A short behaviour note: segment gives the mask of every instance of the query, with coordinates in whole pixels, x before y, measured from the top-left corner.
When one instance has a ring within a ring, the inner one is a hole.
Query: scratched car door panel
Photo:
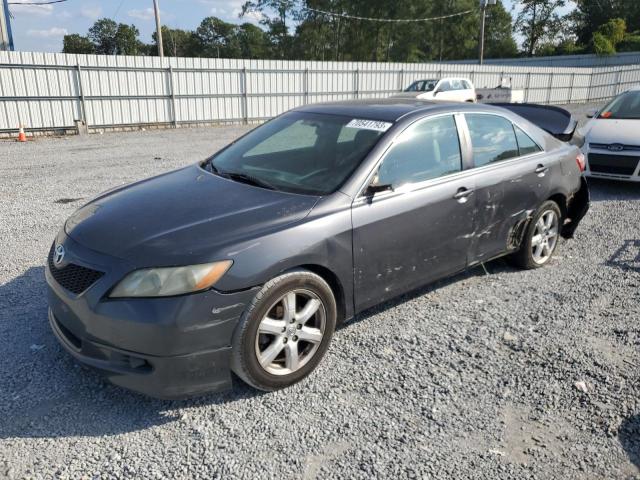
[[[549,195],[550,185],[550,169],[553,162],[519,127],[515,126],[507,119],[498,115],[486,114],[465,114],[473,149],[473,159],[475,168],[476,198],[478,209],[475,220],[472,250],[473,263],[489,259],[507,250],[516,226],[520,225],[542,202]]]
[[[417,121],[401,134],[387,153],[377,173],[376,183],[393,185],[394,191],[361,196],[354,202],[352,212],[354,253],[356,309],[365,308],[422,284],[465,268],[472,229],[475,200],[472,175],[461,171],[462,163],[456,125],[452,115]]]

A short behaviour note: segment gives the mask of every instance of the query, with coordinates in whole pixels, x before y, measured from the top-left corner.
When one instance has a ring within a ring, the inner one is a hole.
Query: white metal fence
[[[605,56],[592,54],[570,55],[563,55],[536,57],[503,58],[499,59],[485,59],[485,64],[492,65],[533,66],[560,67],[598,67],[609,66],[636,65],[640,64],[640,52],[624,52]],[[474,64],[478,60],[463,60],[461,61],[453,61],[449,63]]]
[[[501,77],[511,77],[514,88],[524,89],[527,102],[557,104],[599,101],[612,97],[630,85],[640,83],[640,66],[629,66],[594,68],[565,68],[452,64],[420,64],[242,60],[187,58],[164,58],[151,57],[76,55],[12,52],[0,52],[0,134],[11,134],[22,124],[28,132],[75,130],[75,121],[83,121],[91,129],[137,127],[147,125],[178,125],[218,123],[246,123],[264,120],[291,108],[309,103],[358,98],[381,98],[398,91],[416,79],[452,75],[469,77],[477,87],[493,87],[499,84]]]

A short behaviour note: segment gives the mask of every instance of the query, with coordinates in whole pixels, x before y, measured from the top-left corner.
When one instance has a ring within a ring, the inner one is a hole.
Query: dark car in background
[[[549,262],[562,236],[570,238],[588,207],[588,193],[581,172],[585,162],[577,147],[561,141],[508,109],[483,105],[392,99],[312,105],[292,110],[251,131],[205,161],[107,192],[85,205],[69,218],[52,245],[46,270],[51,328],[64,347],[80,361],[104,371],[113,383],[157,397],[178,398],[231,387],[233,373],[257,389],[272,390],[292,385],[310,373],[324,356],[337,324],[372,306],[426,284],[506,254],[521,268],[539,268]]]

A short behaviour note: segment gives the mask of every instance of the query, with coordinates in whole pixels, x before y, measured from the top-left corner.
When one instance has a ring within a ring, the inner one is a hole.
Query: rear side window
[[[514,128],[516,136],[519,149],[519,155],[522,156],[527,155],[541,151],[541,148],[521,129],[516,125],[514,125]]]
[[[512,123],[508,120],[500,116],[483,114],[465,114],[472,142],[474,163],[476,167],[499,161],[505,160],[519,156],[518,146]]]
[[[395,187],[410,183],[415,183],[439,177],[461,171],[461,157],[460,148],[456,125],[453,116],[449,115],[418,121],[401,133],[385,156],[378,172],[378,183],[391,185]]]
[[[462,83],[465,89],[471,89],[471,85],[466,80],[462,80]]]

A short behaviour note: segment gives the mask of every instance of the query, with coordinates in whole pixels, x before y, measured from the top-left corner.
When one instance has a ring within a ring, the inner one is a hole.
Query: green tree
[[[103,18],[96,21],[93,26],[89,29],[88,36],[95,46],[96,53],[101,54],[111,55],[115,54],[117,49],[116,36],[118,30],[118,26],[116,22],[110,19]]]
[[[197,57],[202,55],[199,39],[194,32],[180,29],[173,29],[164,25],[161,27],[162,32],[164,55],[174,57]],[[152,37],[153,43],[149,49],[151,55],[158,55],[157,38],[157,34],[154,30]]]
[[[532,56],[537,52],[539,45],[552,43],[556,41],[563,28],[563,20],[559,14],[558,9],[564,7],[566,3],[565,0],[518,0],[520,8],[514,26],[515,30],[524,37],[523,46],[527,56]]]
[[[615,49],[611,41],[600,32],[596,32],[593,36],[593,51],[598,55],[612,55],[616,53]]]
[[[258,59],[265,59],[271,56],[269,39],[265,32],[260,28],[250,23],[244,23],[237,28],[237,39],[239,46],[241,58]]]
[[[597,32],[601,34],[609,40],[614,47],[623,41],[626,33],[626,23],[624,19],[618,18],[614,18],[609,20],[598,28]]]
[[[123,55],[138,55],[142,49],[141,47],[141,43],[138,39],[139,33],[138,29],[133,25],[128,25],[119,23],[115,35],[116,54]]]
[[[236,26],[226,22],[216,17],[208,17],[203,19],[196,31],[196,36],[198,39],[203,56],[219,58],[238,58],[240,55],[240,46]]]
[[[290,22],[296,15],[295,7],[298,2],[295,0],[258,0],[254,1],[246,1],[243,6],[240,16],[244,16],[250,13],[259,13],[262,17],[261,22],[267,29],[272,47],[272,51],[275,58],[289,58],[292,48],[293,43],[289,31]],[[271,16],[272,11],[275,15]]]
[[[575,0],[576,6],[575,12],[571,15],[574,31],[577,35],[579,42],[586,45],[591,41],[593,33],[597,31],[601,25],[603,25],[613,18],[619,18],[624,20],[628,31],[633,31],[640,30],[640,1],[636,0]]]
[[[504,7],[503,3],[499,0],[494,6],[490,6],[487,10],[487,15],[485,33],[485,58],[511,58],[517,56],[518,52],[518,48],[512,33],[512,24],[513,20],[511,15]]]
[[[97,52],[94,45],[88,37],[82,36],[78,34],[70,34],[64,36],[63,41],[63,53],[78,54],[93,54]]]

